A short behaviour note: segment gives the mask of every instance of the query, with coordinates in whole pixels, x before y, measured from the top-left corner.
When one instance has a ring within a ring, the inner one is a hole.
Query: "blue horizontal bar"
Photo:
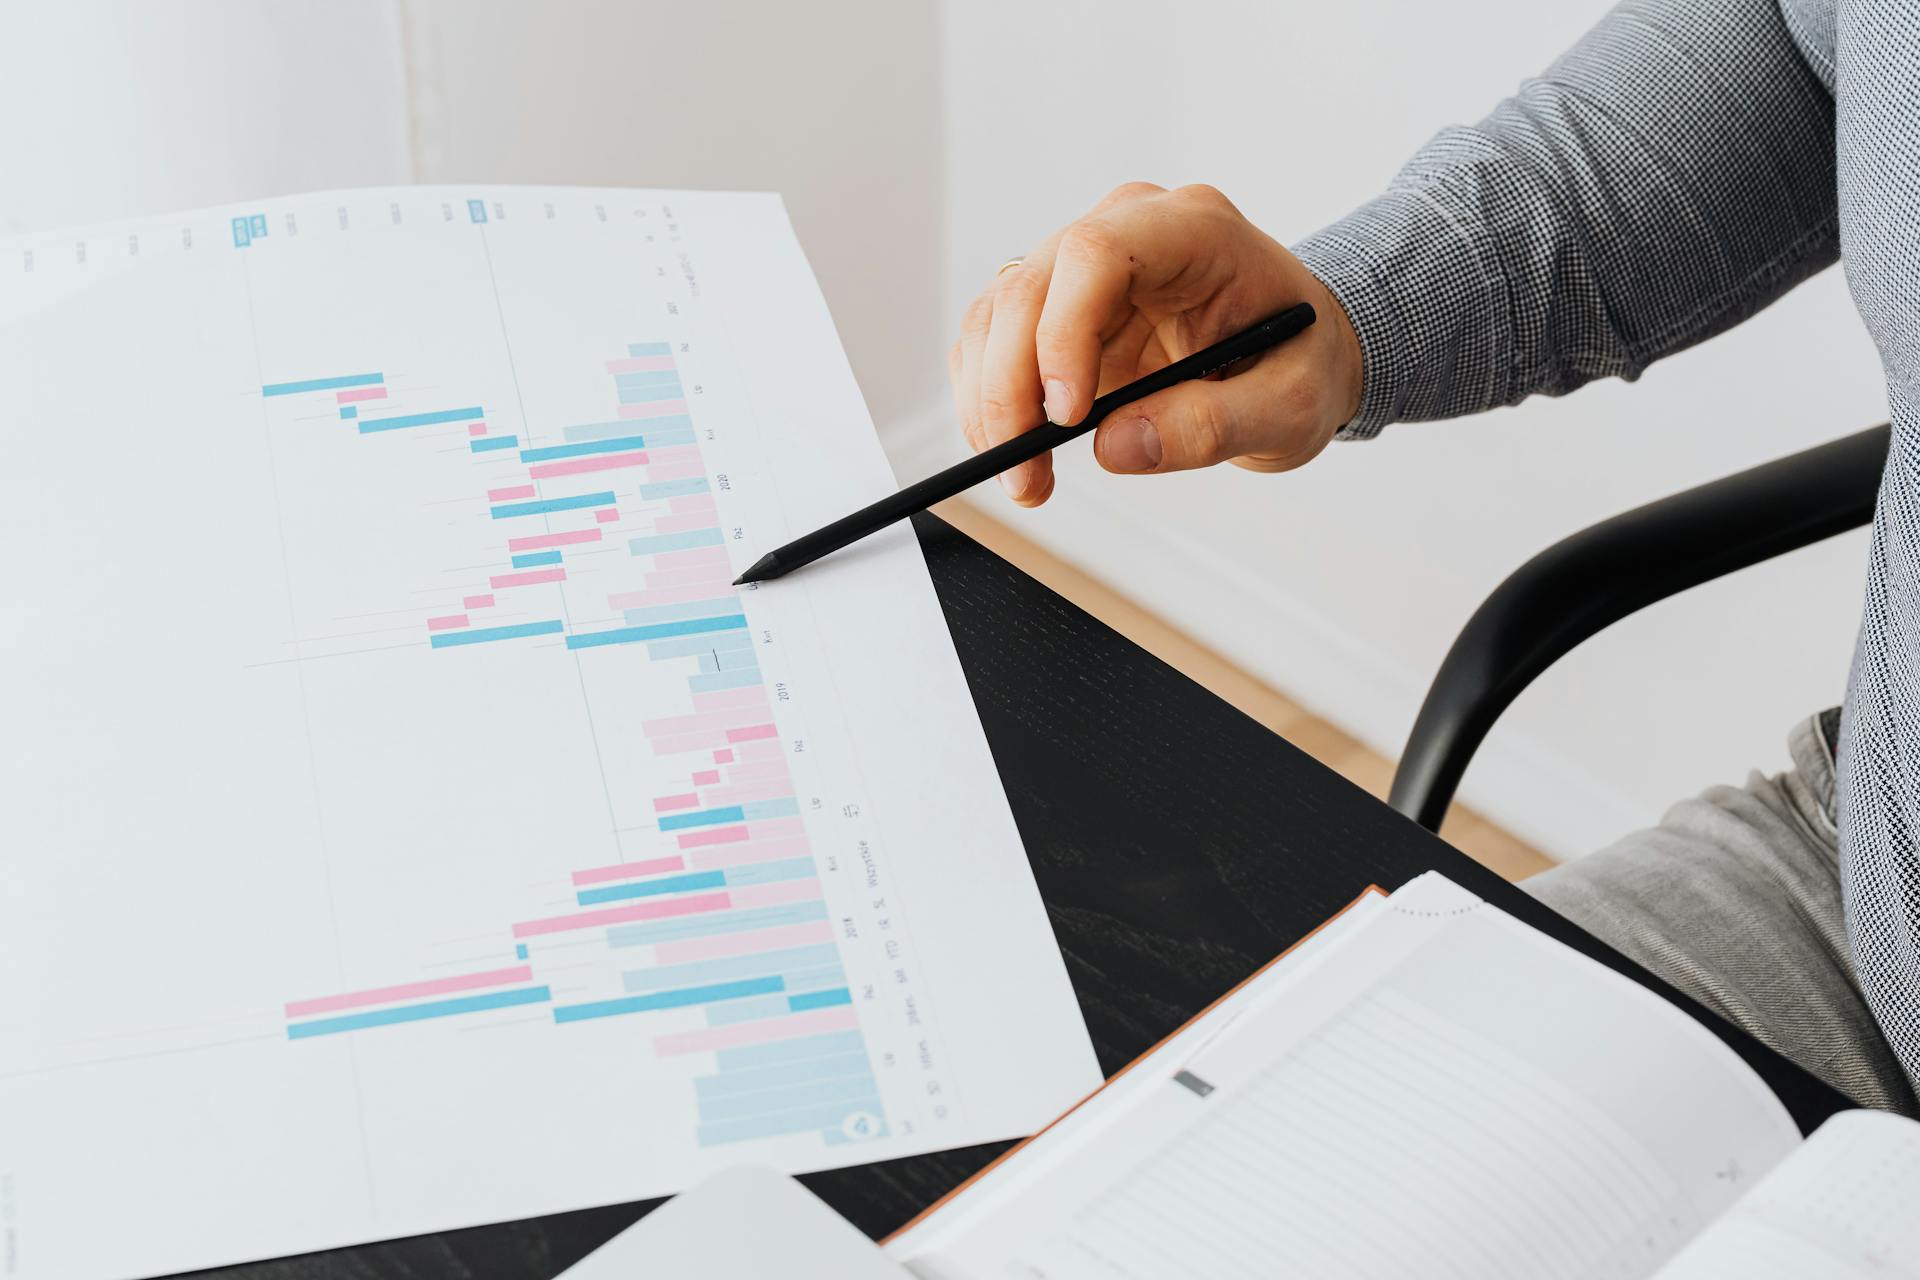
[[[641,555],[722,545],[722,534],[718,528],[705,528],[636,537],[629,539],[629,549],[632,554]]]
[[[511,567],[518,569],[554,565],[562,562],[562,553],[557,550],[541,551],[511,555]]]
[[[815,968],[830,964],[838,966],[840,953],[833,943],[824,943],[629,971],[623,974],[624,988],[630,992],[641,992]]]
[[[814,1009],[847,1005],[852,1004],[849,988],[841,987],[825,990],[788,996],[788,1003],[793,1012],[800,1012]]]
[[[723,887],[726,882],[725,872],[703,871],[651,880],[578,891],[576,895],[579,904],[583,906],[692,890]]]
[[[470,451],[474,453],[490,452],[517,448],[519,442],[516,435],[473,439],[469,443]]]
[[[663,831],[677,830],[700,826],[715,825],[744,820],[745,814],[741,806],[728,806],[714,809],[661,816],[658,820],[659,829]]]
[[[546,985],[456,998],[419,1004],[394,1007],[338,1017],[292,1024],[286,1028],[289,1040],[316,1036],[549,1001],[550,993]]]
[[[752,802],[744,805],[744,816],[748,819],[762,819],[798,815],[797,799],[783,798]]]
[[[492,518],[499,519],[595,507],[612,506],[616,500],[612,491],[601,491],[589,494],[492,506],[491,511]]]
[[[825,1033],[767,1044],[716,1050],[716,1064],[723,1073],[740,1070],[866,1051],[864,1037],[858,1029]]]
[[[520,455],[521,461],[531,463],[604,453],[638,450],[645,446],[646,438],[637,434],[575,444],[542,447],[522,450]],[[631,430],[632,423],[618,424]]]
[[[644,484],[639,488],[642,499],[653,500],[710,492],[710,487],[707,478],[703,476],[698,476],[650,484]]]
[[[683,398],[684,392],[677,381],[670,385],[619,388],[617,393],[620,403],[625,404],[646,403]]]
[[[626,610],[624,616],[629,623],[642,624],[689,618],[717,616],[739,612],[741,607],[737,599],[730,597],[720,597],[702,601],[691,601],[638,608]]]
[[[804,970],[791,970],[783,973],[789,993],[810,992],[836,987],[845,987],[848,981],[844,968],[837,964]]]
[[[675,369],[640,371],[615,374],[616,385],[622,388],[668,384],[679,385],[679,376]]]
[[[804,856],[759,863],[749,863],[727,869],[724,873],[726,885],[739,886],[807,878],[816,874],[815,862],[811,857]]]
[[[454,422],[479,420],[485,416],[483,408],[476,406],[465,408],[376,419],[361,419],[357,428],[363,434],[395,429],[442,424]]]
[[[570,635],[567,640],[567,648],[574,649],[638,642],[677,636],[738,629],[746,626],[744,615],[736,615],[725,617],[694,619]]]
[[[639,431],[646,438],[648,448],[675,444],[694,443],[694,436],[691,418],[686,415],[663,415],[644,419],[624,419],[608,422],[569,425],[562,429],[562,438],[570,442],[600,441],[630,436]]]
[[[636,357],[659,355],[673,355],[672,347],[670,342],[648,342],[642,343],[628,344],[629,356]]]
[[[317,391],[334,390],[382,384],[384,375],[377,372],[272,384],[261,387],[263,396],[270,397],[300,394]]]
[[[439,648],[560,633],[564,630],[564,623],[558,619],[497,627],[435,633],[431,638],[431,647]]]
[[[763,678],[757,669],[733,671],[723,671],[692,676],[688,681],[689,691],[697,693],[745,687],[762,684]]]
[[[726,649],[717,648],[712,656],[713,668],[716,672],[750,671],[758,673],[757,657],[751,646],[742,646],[736,650],[730,651]]]
[[[881,1105],[876,1095],[850,1102],[825,1104],[783,1112],[773,1115],[732,1120],[700,1125],[696,1130],[696,1141],[703,1147],[809,1130],[837,1129],[853,1114],[864,1112],[879,1116]]]
[[[696,1097],[701,1100],[746,1092],[753,1092],[822,1079],[872,1074],[870,1061],[863,1049],[858,1052],[820,1056],[754,1068],[740,1069],[694,1079]]]
[[[358,418],[358,406],[349,405],[340,407],[339,412],[339,417],[343,420],[352,420]]]
[[[736,1094],[700,1100],[698,1108],[701,1120],[708,1123],[741,1119],[752,1116],[772,1116],[799,1108],[831,1103],[850,1103],[874,1098],[878,1091],[873,1076],[869,1073],[812,1080],[764,1091]]]
[[[807,902],[686,917],[610,927],[607,931],[608,945],[612,947],[651,945],[661,942],[730,934],[828,919],[828,913],[824,901]]]
[[[706,1006],[705,1013],[706,1024],[710,1027],[727,1026],[770,1018],[790,1016],[791,1011],[787,1005],[784,993]]]
[[[596,1018],[682,1007],[779,992],[783,981],[777,976],[620,998],[576,1005],[555,1007],[553,1016],[556,1023],[566,1023]]]
[[[668,639],[648,643],[647,653],[651,659],[664,659],[750,649],[754,643],[750,633],[743,629],[725,632]]]

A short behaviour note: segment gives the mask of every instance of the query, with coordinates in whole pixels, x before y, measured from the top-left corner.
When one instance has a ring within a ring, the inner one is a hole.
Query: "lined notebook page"
[[[1853,1110],[1831,1117],[1811,1138],[1659,1273],[1659,1280],[1803,1280],[1810,1276],[1839,1280],[1920,1280],[1920,1123],[1888,1114]]]
[[[1149,1101],[1065,1158],[1050,1158],[1044,1137],[1008,1165],[999,1208],[966,1216],[904,1260],[919,1276],[1087,1280],[1415,1275],[1466,1279],[1647,1276],[1799,1140],[1781,1106],[1719,1040],[1655,996],[1448,885],[1449,892],[1407,896],[1345,943],[1305,982],[1184,1063],[1156,1064],[1161,1081]]]

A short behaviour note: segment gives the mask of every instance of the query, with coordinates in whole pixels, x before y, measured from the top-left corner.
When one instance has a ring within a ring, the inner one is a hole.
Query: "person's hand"
[[[1361,394],[1361,352],[1351,324],[1333,296],[1289,251],[1247,221],[1226,197],[1208,186],[1189,186],[1170,191],[1147,183],[1117,188],[1090,212],[1002,271],[970,307],[948,361],[956,405],[968,442],[977,453],[1047,420],[1069,426],[1083,420],[1096,397],[1302,301],[1312,303],[1318,319],[1301,334],[1217,379],[1184,383],[1119,409],[1094,432],[1094,453],[1108,471],[1131,474],[1169,472],[1230,461],[1256,470],[1285,471],[1312,459],[1357,411]],[[1026,506],[1042,503],[1054,488],[1050,459],[1043,455],[1000,476],[1011,497]]]

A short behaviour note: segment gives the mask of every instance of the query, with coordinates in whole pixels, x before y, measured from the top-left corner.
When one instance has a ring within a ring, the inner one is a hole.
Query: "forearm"
[[[1551,67],[1477,126],[1444,130],[1405,167],[1384,195],[1305,241],[1295,252],[1344,306],[1360,339],[1365,367],[1361,409],[1344,434],[1364,438],[1392,421],[1454,417],[1544,394],[1561,394],[1603,375],[1633,378],[1650,362],[1732,326],[1833,261],[1837,252],[1832,100],[1799,55],[1773,0],[1736,0],[1708,5],[1679,0],[1628,0]]]

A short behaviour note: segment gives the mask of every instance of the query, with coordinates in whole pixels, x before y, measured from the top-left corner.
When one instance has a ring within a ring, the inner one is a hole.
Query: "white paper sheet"
[[[0,844],[0,1221],[7,1277],[130,1277],[667,1193],[743,1159],[798,1171],[1028,1133],[1099,1082],[1091,1049],[916,545],[903,527],[797,577],[737,596],[725,583],[764,549],[889,490],[892,482],[821,300],[775,196],[425,187],[319,195],[0,244],[0,391],[6,406],[5,586],[0,591]]]

